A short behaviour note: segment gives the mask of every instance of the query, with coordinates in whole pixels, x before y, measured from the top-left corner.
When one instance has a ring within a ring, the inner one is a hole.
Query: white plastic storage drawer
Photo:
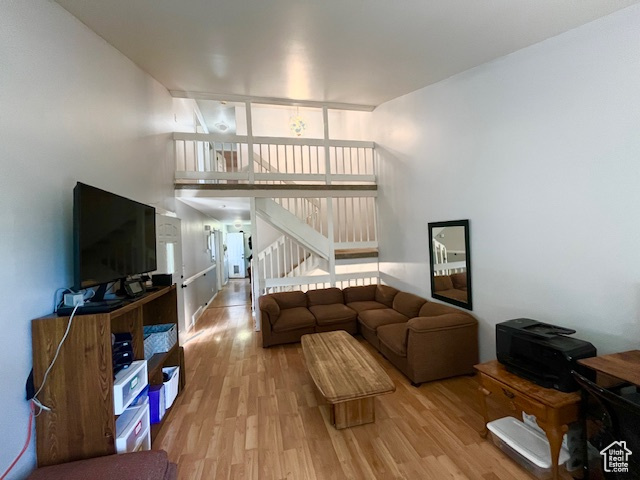
[[[143,404],[128,408],[116,421],[116,449],[117,453],[128,453],[143,450],[149,450],[151,445],[150,436],[150,424],[149,405],[146,400]]]
[[[114,383],[114,411],[115,415],[121,415],[124,411],[142,391],[148,385],[147,363],[144,359],[139,361],[135,361],[127,368],[117,373]]]
[[[168,381],[164,382],[165,392],[164,396],[165,402],[165,408],[168,410],[172,405],[178,393],[179,383],[179,376],[180,374],[178,365],[174,367],[167,367],[163,368],[163,373],[167,374],[169,378]]]
[[[505,453],[538,478],[547,479],[551,477],[551,461],[549,444],[545,435],[537,431],[514,417],[505,417],[488,423],[487,427],[491,433],[494,443]],[[569,458],[569,452],[563,447],[560,451],[558,464],[562,466]]]

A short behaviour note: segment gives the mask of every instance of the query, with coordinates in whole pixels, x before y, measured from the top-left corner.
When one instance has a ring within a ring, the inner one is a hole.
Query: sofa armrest
[[[144,451],[140,452],[99,457],[52,466],[43,467],[36,470],[29,476],[27,480],[84,480],[90,478],[94,480],[117,480],[126,478],[133,480],[177,480],[177,469],[175,465],[169,462],[166,452],[162,451]]]
[[[431,317],[415,317],[408,321],[407,353],[408,375],[414,383],[418,383],[460,375],[473,373],[473,367],[478,361],[478,324],[476,319],[470,315],[461,312],[438,315]]]
[[[266,314],[271,325],[274,325],[280,315],[280,308],[277,302],[271,297],[267,295],[259,298],[259,306],[264,318]]]
[[[418,333],[438,331],[477,325],[477,320],[473,317],[461,312],[457,313],[446,314],[430,317],[417,317],[413,318],[408,321],[408,327],[410,331]]]

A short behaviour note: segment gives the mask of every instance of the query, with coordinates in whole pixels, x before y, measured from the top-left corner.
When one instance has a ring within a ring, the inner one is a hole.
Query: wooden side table
[[[555,480],[559,478],[558,460],[564,434],[568,431],[568,426],[579,419],[579,406],[581,398],[579,392],[567,393],[538,386],[532,382],[510,373],[496,360],[474,366],[479,373],[481,385],[479,389],[481,406],[485,424],[481,436],[486,437],[488,432],[486,426],[489,421],[486,401],[486,397],[490,395],[504,403],[509,407],[513,416],[521,416],[522,412],[535,415],[539,426],[544,430],[549,441],[552,465],[552,478]]]

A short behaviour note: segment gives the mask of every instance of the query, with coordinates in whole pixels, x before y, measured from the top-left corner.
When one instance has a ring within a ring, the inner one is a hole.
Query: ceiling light
[[[229,127],[226,123],[222,122],[219,122],[214,125],[219,131],[224,132],[228,130],[229,128]]]

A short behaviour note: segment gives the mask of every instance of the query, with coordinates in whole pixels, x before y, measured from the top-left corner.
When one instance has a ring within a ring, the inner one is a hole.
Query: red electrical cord
[[[4,480],[10,472],[18,462],[27,449],[29,445],[31,439],[32,431],[32,426],[34,415],[34,406],[33,402],[30,402],[30,413],[28,425],[28,433],[26,441],[21,451],[9,467],[0,478],[0,480]]]

